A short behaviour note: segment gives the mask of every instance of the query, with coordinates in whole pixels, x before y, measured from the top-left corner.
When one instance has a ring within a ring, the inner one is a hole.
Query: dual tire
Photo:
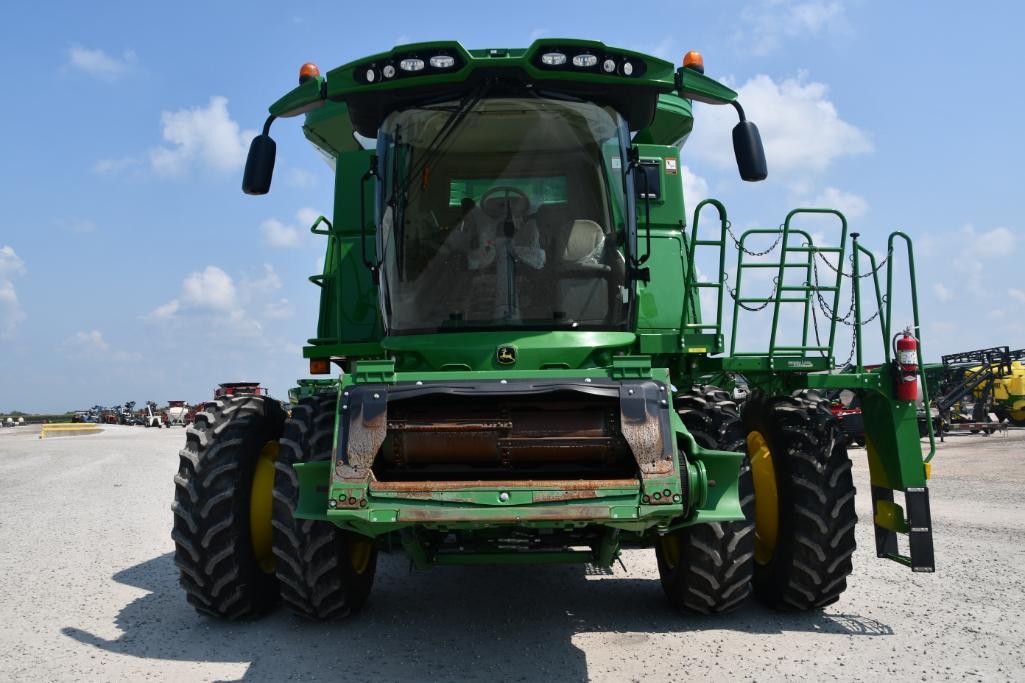
[[[292,464],[330,459],[336,398],[332,393],[303,400],[289,419],[277,401],[261,396],[223,397],[206,404],[187,431],[175,483],[173,540],[181,584],[188,600],[201,614],[228,620],[256,617],[269,611],[280,601],[292,611],[307,619],[331,619],[355,613],[363,606],[372,585],[377,554],[373,541],[341,530],[329,523],[297,519],[298,481]]]
[[[661,583],[672,605],[684,612],[706,614],[728,612],[739,606],[750,592],[762,603],[776,609],[801,611],[820,608],[835,602],[845,589],[855,547],[854,530],[857,522],[851,466],[837,421],[820,395],[807,390],[791,396],[767,396],[756,391],[739,410],[728,394],[714,387],[699,386],[677,397],[676,408],[685,426],[703,448],[746,452],[739,475],[739,496],[744,519],[734,522],[691,525],[659,537],[656,548]]]

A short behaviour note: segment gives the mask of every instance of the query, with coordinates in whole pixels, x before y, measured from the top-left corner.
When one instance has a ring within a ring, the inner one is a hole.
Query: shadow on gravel
[[[150,592],[122,608],[115,623],[123,635],[111,641],[69,626],[61,632],[77,641],[108,651],[138,657],[169,660],[250,663],[245,678],[255,680],[294,678],[318,680],[477,679],[528,680],[557,677],[565,681],[588,680],[586,655],[571,642],[577,633],[614,633],[609,646],[634,644],[644,633],[685,633],[716,629],[749,633],[813,632],[822,634],[885,636],[894,633],[886,624],[854,615],[817,613],[785,614],[768,611],[752,602],[731,615],[712,618],[682,616],[668,609],[657,580],[622,578],[588,580],[586,567],[574,566],[492,567],[446,567],[411,574],[401,556],[381,556],[374,591],[366,610],[353,620],[327,624],[304,623],[281,610],[257,622],[223,623],[199,616],[188,606],[179,587],[171,552],[115,574],[112,579]],[[676,655],[702,657],[702,651],[687,652],[688,639],[681,638]]]

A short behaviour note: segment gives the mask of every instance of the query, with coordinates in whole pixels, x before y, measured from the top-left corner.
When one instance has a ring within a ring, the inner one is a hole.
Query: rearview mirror
[[[733,128],[732,134],[734,150],[739,172],[742,180],[751,182],[764,180],[767,176],[767,165],[763,146],[757,126],[752,121],[742,120]]]
[[[242,189],[244,193],[251,195],[262,195],[267,194],[270,188],[276,156],[276,144],[269,135],[263,134],[257,136],[252,140],[245,167]]]

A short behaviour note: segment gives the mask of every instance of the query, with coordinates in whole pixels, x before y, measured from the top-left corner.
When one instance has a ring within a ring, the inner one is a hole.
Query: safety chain
[[[857,275],[859,279],[875,275],[889,260],[893,252],[892,247],[887,251],[887,256],[880,261],[873,269],[865,273]],[[816,250],[816,253],[829,268],[836,274],[854,280],[853,271],[853,267],[851,273],[844,273],[833,266],[822,252]],[[853,263],[856,254],[851,254],[850,257]]]
[[[780,225],[780,231],[775,241],[766,250],[759,252],[755,252],[743,247],[741,243],[732,230],[732,224],[728,219],[726,222],[726,228],[728,233],[738,250],[743,252],[750,256],[763,256],[773,251],[782,239],[783,234],[782,230],[784,226]]]
[[[848,311],[842,318],[838,318],[826,302],[821,293],[817,262],[813,260],[813,274],[815,282],[815,294],[819,307],[826,318],[834,322],[840,323],[851,328],[851,345],[848,357],[841,365],[848,365],[855,355],[857,337],[854,331],[855,327],[867,325],[876,319],[882,313],[879,309],[869,318],[863,321],[849,320],[855,312],[856,303],[855,294],[855,284],[851,288],[851,301]],[[817,314],[813,307],[812,318],[817,346],[822,346],[819,329],[817,323]],[[868,274],[870,275],[877,271],[886,261],[892,253],[892,249],[888,254],[887,258]],[[836,274],[854,279],[850,276],[838,271],[825,261]],[[851,258],[855,258],[852,253]],[[862,275],[858,277],[866,277]]]
[[[732,299],[743,309],[752,312],[757,312],[765,309],[768,305],[774,301],[778,287],[778,278],[773,277],[773,289],[768,298],[765,299],[760,306],[755,307],[749,306],[739,300],[737,290],[727,287],[726,289]]]

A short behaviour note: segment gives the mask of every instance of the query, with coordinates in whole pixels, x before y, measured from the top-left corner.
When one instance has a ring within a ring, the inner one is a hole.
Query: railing
[[[729,292],[733,302],[729,350],[729,357],[767,360],[765,366],[776,372],[807,372],[807,365],[772,363],[779,358],[819,358],[827,362],[823,369],[835,369],[836,324],[841,322],[853,328],[850,357],[841,366],[853,360],[854,373],[865,373],[863,328],[878,317],[884,358],[887,364],[893,360],[891,349],[896,333],[893,323],[894,264],[893,255],[897,240],[906,245],[914,335],[919,338],[917,355],[923,402],[928,413],[929,400],[920,335],[921,328],[912,242],[905,233],[897,231],[888,236],[885,287],[881,284],[879,272],[882,266],[874,254],[859,243],[857,233],[849,233],[846,217],[838,210],[803,208],[792,210],[778,229],[748,229],[737,240],[732,231],[725,207],[718,200],[706,199],[696,206],[690,237],[686,241],[689,269],[685,283],[683,335],[702,333],[722,334],[724,293]],[[773,312],[767,350],[737,351],[738,327],[743,313],[763,310],[771,304]],[[840,221],[838,246],[816,246],[808,231],[791,227],[796,216],[833,215]],[[799,344],[779,344],[780,312],[784,304],[801,306],[803,325]],[[772,292],[766,296],[748,296],[742,290],[745,273],[754,269],[775,269]],[[699,282],[695,270],[697,247],[718,248],[719,276],[716,282]],[[717,289],[717,308],[714,322],[692,322],[698,319],[699,293],[702,288]],[[699,238],[700,211],[708,204],[717,210],[720,226],[718,239]],[[729,274],[725,269],[727,237],[731,237],[738,252],[735,289],[728,288]],[[862,304],[861,282],[870,276],[872,281],[875,311],[866,317]],[[841,317],[839,310],[844,278],[850,279],[851,302],[849,311]],[[766,235],[776,235],[775,243],[763,252],[749,249],[750,241]],[[828,334],[824,344],[819,330],[816,305],[827,319]],[[926,463],[936,454],[932,419],[927,419],[930,449]],[[818,275],[820,261],[833,272],[833,277],[823,284]],[[804,278],[800,283],[792,283],[786,276],[796,268]],[[779,246],[779,259],[757,260],[777,250]],[[861,267],[863,257],[869,261],[870,270],[863,274]],[[851,256],[847,254],[847,236],[852,241]],[[815,343],[811,344],[811,332],[815,333]],[[828,258],[835,254],[835,266]],[[826,304],[829,293],[833,304]]]

